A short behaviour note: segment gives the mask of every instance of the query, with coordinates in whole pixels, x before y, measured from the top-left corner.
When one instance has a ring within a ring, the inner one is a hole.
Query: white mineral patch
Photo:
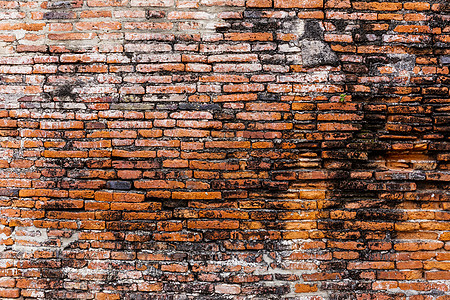
[[[332,65],[338,62],[337,56],[325,42],[318,40],[303,40],[301,42],[302,56],[304,65],[308,67],[323,65]]]
[[[295,33],[300,37],[303,35],[304,35],[305,31],[305,22],[302,20],[298,20],[296,23],[295,29]]]
[[[59,239],[60,243],[59,249],[63,249],[73,242],[78,241],[78,233],[75,232],[70,238],[58,237],[60,238],[49,238],[47,234],[47,229],[43,228],[38,228],[34,226],[28,227],[16,227],[10,236],[8,236],[4,233],[0,234],[0,240],[11,239],[15,242],[10,248],[11,250],[24,253],[32,253],[38,249],[41,250],[55,250],[55,247],[46,246],[52,240]],[[33,245],[28,244],[24,245],[21,244],[20,241],[24,241],[32,243]],[[0,247],[0,251],[4,250],[9,246],[1,245]]]

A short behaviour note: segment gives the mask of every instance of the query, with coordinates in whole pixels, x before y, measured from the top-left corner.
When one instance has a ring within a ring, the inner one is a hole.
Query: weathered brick
[[[0,80],[0,246],[0,298],[52,299],[231,298],[306,298],[443,300],[448,289],[449,251],[448,142],[449,50],[448,5],[442,1],[256,0],[66,0],[41,2],[0,1]]]
[[[277,8],[322,8],[323,6],[323,0],[314,0],[310,1],[298,0],[274,0],[274,7]]]

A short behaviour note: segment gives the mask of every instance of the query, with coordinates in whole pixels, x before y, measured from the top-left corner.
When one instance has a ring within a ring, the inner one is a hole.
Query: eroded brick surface
[[[0,1],[0,299],[357,299],[446,300],[450,292],[449,169],[449,5],[447,1],[249,0],[55,0],[47,1]]]

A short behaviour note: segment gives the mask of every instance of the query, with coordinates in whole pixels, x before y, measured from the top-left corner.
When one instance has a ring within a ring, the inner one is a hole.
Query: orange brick
[[[308,1],[304,0],[274,0],[274,7],[277,8],[322,8],[323,6],[323,0],[312,0]]]
[[[221,193],[219,192],[172,192],[172,198],[175,199],[186,199],[184,200],[193,199],[202,199],[206,200],[221,199]]]
[[[249,7],[254,7],[263,8],[272,7],[272,0],[249,0],[246,2],[246,6]]]
[[[295,287],[295,292],[298,293],[306,293],[317,292],[318,290],[318,289],[317,285],[301,284],[296,284]]]

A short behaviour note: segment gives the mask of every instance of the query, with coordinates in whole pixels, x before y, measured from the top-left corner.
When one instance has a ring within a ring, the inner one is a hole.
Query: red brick
[[[219,192],[172,192],[172,198],[175,199],[182,199],[186,200],[191,199],[202,199],[206,200],[221,199],[221,193]]]
[[[246,5],[248,7],[254,7],[263,8],[272,7],[272,0],[247,0]]]
[[[322,8],[323,6],[323,0],[313,0],[309,1],[303,0],[274,0],[274,7],[277,8]]]

